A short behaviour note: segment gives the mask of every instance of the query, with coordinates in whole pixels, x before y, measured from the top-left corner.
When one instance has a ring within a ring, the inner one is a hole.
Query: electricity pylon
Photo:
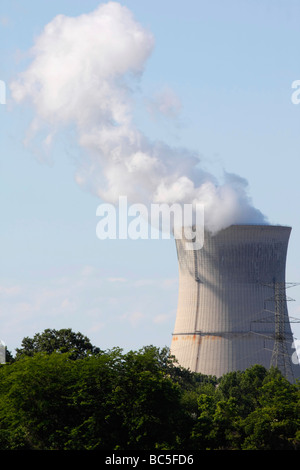
[[[291,299],[286,296],[286,288],[291,287],[298,284],[294,283],[276,282],[275,280],[273,283],[264,285],[273,288],[274,296],[266,300],[275,302],[275,309],[274,313],[275,317],[275,324],[274,345],[271,358],[270,367],[278,368],[287,379],[291,381],[294,381],[290,355],[289,355],[287,347],[287,340],[285,332],[285,324],[288,323],[286,302],[293,299]]]

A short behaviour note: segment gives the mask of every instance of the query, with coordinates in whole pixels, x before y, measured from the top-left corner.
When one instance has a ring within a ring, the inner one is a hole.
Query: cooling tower
[[[236,370],[243,370],[255,364],[260,364],[267,368],[273,365],[281,369],[285,376],[292,381],[300,376],[300,367],[296,358],[287,306],[285,274],[287,249],[291,228],[282,226],[258,225],[233,225],[213,235],[205,232],[203,248],[194,251],[186,249],[186,242],[184,238],[176,240],[177,252],[179,264],[179,286],[178,307],[171,348],[171,354],[175,356],[180,365],[192,371],[219,377],[226,373]]]

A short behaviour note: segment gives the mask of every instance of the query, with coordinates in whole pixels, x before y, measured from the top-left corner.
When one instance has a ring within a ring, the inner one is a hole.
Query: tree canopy
[[[166,348],[161,349],[151,346],[125,353],[119,348],[103,351],[93,346],[87,338],[70,330],[47,330],[31,339],[25,337],[13,363],[0,366],[0,450],[52,450],[126,450],[130,449],[145,450],[223,450],[300,450],[300,384],[290,384],[277,369],[267,370],[258,364],[244,371],[231,372],[219,378],[193,373],[177,365]]]
[[[80,333],[76,333],[70,329],[62,329],[58,330],[52,329],[47,329],[42,333],[35,334],[33,338],[26,337],[22,340],[21,347],[16,349],[16,360],[23,356],[32,356],[36,353],[40,352],[44,352],[49,354],[55,352],[65,353],[68,352],[73,359],[76,359],[86,357],[87,355],[99,353],[100,349],[92,345],[89,339]]]

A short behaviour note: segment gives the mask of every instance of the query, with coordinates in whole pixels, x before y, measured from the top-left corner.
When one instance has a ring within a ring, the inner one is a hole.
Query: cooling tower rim
[[[210,238],[220,238],[229,236],[248,237],[256,237],[260,235],[269,237],[284,236],[284,238],[289,238],[291,233],[292,227],[288,226],[281,225],[259,224],[232,224],[232,225],[214,232],[205,229],[204,231],[206,235]],[[193,229],[196,230],[196,228]]]
[[[188,230],[198,234],[198,242],[202,238],[203,243],[205,239],[216,239],[225,241],[236,240],[249,240],[255,242],[261,237],[266,240],[279,238],[279,239],[287,241],[290,237],[292,227],[281,225],[259,224],[251,224],[233,224],[227,227],[215,231],[204,228],[200,226],[198,227],[194,225],[190,226]],[[185,228],[182,226],[182,239],[186,238]],[[202,234],[200,237],[199,234],[202,230]],[[175,241],[179,243],[179,240]]]
[[[284,230],[290,230],[293,228],[290,226],[283,225],[259,224],[251,224],[247,223],[249,224],[233,224],[225,228],[219,230],[219,231],[228,230],[234,228],[243,229],[243,228],[248,230],[251,229],[273,230],[275,229]]]
[[[182,227],[182,235],[176,239],[176,244],[180,243],[180,239],[186,239],[190,240],[192,238],[185,238],[187,237],[185,230],[187,227],[189,232],[198,233],[198,242],[206,244],[206,240],[218,240],[227,243],[233,242],[234,243],[245,241],[256,243],[260,240],[266,242],[277,239],[287,243],[290,237],[292,227],[283,225],[259,224],[233,224],[224,228],[215,231],[198,226]],[[189,233],[188,237],[190,237],[191,233]],[[196,234],[194,239],[196,241]]]
[[[252,223],[248,223],[246,224],[233,224],[228,227],[228,228],[233,227],[255,227],[268,228],[272,228],[276,227],[277,228],[291,228],[290,226],[278,224],[254,224],[256,223],[250,224]]]
[[[204,231],[211,234],[213,236],[226,231],[230,231],[234,230],[241,231],[243,230],[248,231],[253,231],[257,230],[266,231],[275,231],[273,230],[286,231],[291,232],[292,228],[293,227],[285,225],[258,224],[252,224],[246,223],[248,224],[232,224],[228,226],[214,231],[206,228],[204,226]],[[192,225],[190,228],[194,230],[196,229],[196,225]]]
[[[214,233],[210,232],[212,236],[224,234],[224,236],[226,232],[251,234],[252,233],[264,233],[266,234],[285,233],[288,235],[291,233],[292,228],[289,226],[278,225],[256,224],[234,224],[219,230]]]

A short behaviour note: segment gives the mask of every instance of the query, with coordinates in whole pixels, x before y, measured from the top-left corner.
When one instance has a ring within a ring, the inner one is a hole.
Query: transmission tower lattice
[[[294,378],[292,369],[291,360],[287,347],[287,340],[285,332],[285,324],[289,322],[287,311],[286,302],[294,299],[286,297],[286,288],[297,285],[297,283],[274,282],[273,283],[264,285],[273,289],[274,296],[266,300],[275,302],[275,326],[274,345],[271,358],[270,367],[278,368],[287,379],[293,381]]]

